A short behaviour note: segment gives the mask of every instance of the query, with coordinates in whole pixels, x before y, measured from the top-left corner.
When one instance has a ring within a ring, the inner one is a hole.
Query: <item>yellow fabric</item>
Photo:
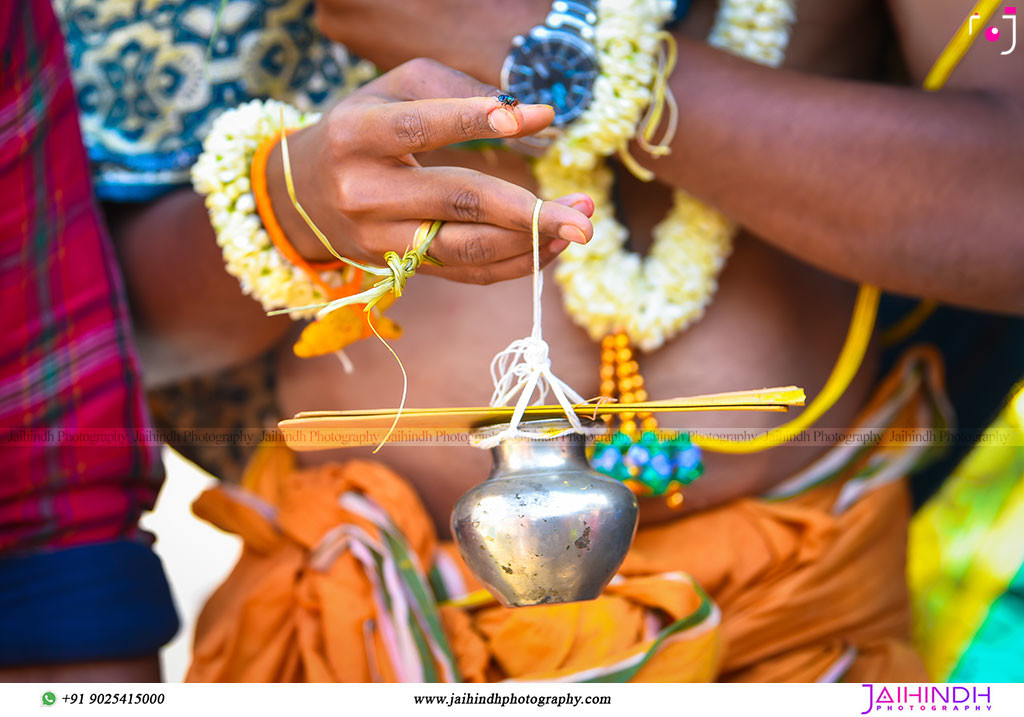
[[[464,679],[471,682],[507,680],[526,681],[552,680],[583,681],[591,670],[610,671],[611,667],[639,658],[651,649],[653,640],[644,622],[659,617],[670,622],[689,616],[702,602],[690,579],[683,575],[631,576],[609,587],[601,598],[588,602],[510,609],[492,605],[472,612],[452,607],[442,607],[452,639],[467,653],[458,655]],[[632,681],[708,682],[717,676],[721,650],[719,620],[716,612],[711,619],[701,622],[694,629],[669,637],[658,652],[646,662]],[[474,579],[467,572],[465,579],[472,584]]]
[[[259,450],[244,480],[253,494],[238,496],[238,489],[219,488],[204,492],[194,505],[195,514],[244,540],[242,556],[226,582],[210,597],[197,622],[193,661],[185,681],[210,682],[370,681],[371,677],[393,678],[394,672],[387,660],[377,660],[383,653],[379,631],[369,628],[375,615],[370,582],[351,553],[342,554],[324,571],[311,569],[312,551],[331,528],[351,524],[376,535],[374,526],[338,506],[337,497],[344,491],[356,491],[371,498],[389,514],[421,561],[427,565],[436,551],[436,539],[416,493],[387,468],[375,462],[356,461],[304,471],[295,469],[292,454],[279,446]],[[273,517],[265,514],[258,500],[275,509]]]
[[[859,653],[847,678],[851,680],[907,681],[924,679],[923,667],[908,645],[909,617],[903,572],[905,535],[909,503],[904,483],[896,482],[877,489],[839,517],[829,514],[840,486],[827,485],[790,501],[774,504],[748,499],[660,527],[642,531],[622,570],[625,575],[670,569],[686,570],[708,591],[723,612],[722,633],[725,649],[718,679],[741,681],[815,681],[851,646]]]
[[[914,638],[933,680],[947,680],[983,623],[993,602],[1004,592],[1024,563],[1024,386],[1019,386],[997,420],[985,431],[977,445],[957,467],[941,489],[916,515],[911,525],[908,577],[914,601]]]

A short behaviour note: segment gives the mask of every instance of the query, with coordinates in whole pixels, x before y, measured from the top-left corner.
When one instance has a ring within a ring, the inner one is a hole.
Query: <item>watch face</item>
[[[598,73],[594,51],[591,45],[573,34],[541,27],[535,29],[514,47],[503,69],[503,83],[505,90],[526,104],[549,104],[555,108],[555,126],[563,126],[579,116],[591,102],[593,85]]]

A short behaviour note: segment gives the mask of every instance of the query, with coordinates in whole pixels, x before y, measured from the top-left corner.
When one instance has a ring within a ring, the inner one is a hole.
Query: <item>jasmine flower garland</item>
[[[260,221],[250,183],[250,169],[254,154],[262,142],[280,132],[283,111],[285,127],[299,128],[314,124],[321,116],[317,113],[304,113],[287,104],[271,100],[253,100],[221,114],[215,121],[203,145],[204,150],[192,168],[192,182],[196,192],[205,196],[205,203],[229,274],[238,279],[244,292],[261,302],[265,310],[287,309],[324,303],[331,300],[301,269],[290,262],[274,245]],[[330,287],[345,284],[342,271],[330,271],[319,274]],[[315,309],[305,309],[289,313],[295,319],[312,317],[317,313]]]
[[[671,15],[674,3],[663,0],[600,0],[595,42],[602,74],[595,82],[593,102],[534,166],[543,196],[554,197],[582,190],[595,199],[594,238],[586,245],[571,245],[563,252],[555,275],[562,288],[566,311],[597,340],[616,331],[624,331],[635,345],[650,352],[702,317],[717,287],[717,278],[731,250],[735,227],[726,217],[684,192],[675,192],[671,212],[653,229],[653,245],[647,258],[625,250],[629,232],[615,218],[611,195],[613,175],[604,158],[624,149],[637,133],[636,128],[652,98],[657,74],[661,27]],[[723,0],[708,41],[714,46],[770,67],[782,63],[795,17],[794,0]]]

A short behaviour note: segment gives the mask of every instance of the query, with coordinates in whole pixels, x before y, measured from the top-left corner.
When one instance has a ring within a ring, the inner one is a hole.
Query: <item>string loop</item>
[[[543,277],[539,263],[539,219],[543,201],[538,199],[535,205],[532,222],[533,254],[533,321],[530,335],[512,342],[491,360],[491,375],[494,387],[490,403],[492,407],[506,406],[515,399],[516,405],[508,427],[490,436],[473,439],[473,445],[482,448],[491,448],[510,438],[522,437],[548,439],[571,433],[586,433],[585,429],[577,415],[573,404],[586,403],[581,396],[552,372],[549,347],[542,335],[542,305]],[[527,406],[545,401],[550,390],[570,422],[569,428],[557,433],[523,431],[519,426]]]
[[[678,106],[668,82],[677,61],[677,44],[671,32],[661,31],[656,35],[659,42],[658,55],[658,64],[652,89],[652,99],[636,133],[635,139],[638,146],[654,158],[666,156],[671,153],[670,145],[677,129],[678,121]],[[642,181],[647,182],[653,181],[655,177],[654,173],[641,165],[632,155],[629,150],[628,142],[624,142],[618,149],[618,157],[629,172]],[[668,123],[661,140],[654,142],[654,135],[662,121],[666,108],[668,112]]]

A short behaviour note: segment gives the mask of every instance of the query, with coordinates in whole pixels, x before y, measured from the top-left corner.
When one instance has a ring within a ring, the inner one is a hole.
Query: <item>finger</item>
[[[552,106],[541,104],[519,104],[515,107],[520,111],[521,122],[518,131],[506,138],[513,139],[535,134],[549,127],[555,119],[555,111]],[[494,122],[496,116],[492,113],[490,121]]]
[[[512,183],[468,169],[456,167],[420,167],[407,170],[408,179],[423,187],[422,200],[430,214],[425,216],[447,220],[488,224],[524,232],[531,232],[537,198],[532,192]],[[579,210],[548,200],[542,206],[539,216],[539,232],[543,237],[558,238],[581,244],[588,242],[593,235],[593,227],[588,216]]]
[[[438,98],[498,97],[503,92],[498,88],[429,58],[416,58],[400,65],[372,83],[382,82],[382,91],[392,98],[400,100],[422,100]],[[521,129],[513,138],[535,133],[549,126],[554,120],[554,108],[548,105],[519,105],[524,119]]]
[[[397,156],[425,152],[465,141],[484,139],[506,138],[536,132],[548,126],[554,118],[553,110],[545,105],[506,106],[492,97],[471,97],[382,103],[368,106],[360,118],[358,130],[354,135],[362,149],[383,156]]]
[[[522,232],[483,224],[447,222],[430,245],[429,255],[448,266],[485,265],[524,255],[532,255],[532,232]],[[554,200],[557,204],[575,208],[585,214],[592,213],[592,202],[586,194],[578,193]],[[559,251],[569,243],[563,239],[555,239],[548,243],[556,243]]]
[[[440,97],[497,97],[501,92],[497,87],[480,81],[469,75],[430,58],[416,58],[394,68],[375,82],[386,81],[386,93],[394,98],[402,101],[428,99]]]
[[[500,261],[517,256],[532,255],[532,232],[522,232],[485,225],[469,223],[446,222],[431,243],[428,255],[447,265],[459,266]],[[363,221],[357,248],[349,258],[382,266],[384,253],[391,251],[403,253],[410,248],[417,231],[424,221],[400,221],[389,220],[375,222]],[[556,199],[552,203],[574,208],[586,214],[593,212],[593,201],[585,194],[575,193]],[[562,239],[542,238],[541,249],[549,245],[557,253],[570,243]],[[481,251],[463,246],[475,240],[484,243],[493,243],[495,247]]]
[[[536,198],[530,191],[511,183],[476,171],[458,167],[405,167],[379,172],[343,186],[340,192],[340,209],[344,212],[382,220],[409,219],[434,219],[485,224],[526,232],[531,231]],[[593,235],[593,227],[587,215],[571,207],[552,202],[545,202],[540,213],[540,233],[548,238],[558,238],[585,244]]]
[[[532,237],[529,233],[482,224],[447,222],[442,228],[430,246],[429,255],[447,266],[465,266],[484,265],[527,254],[532,251]]]
[[[592,217],[595,210],[595,204],[593,199],[588,195],[582,192],[577,192],[556,199],[551,201],[557,204],[570,207],[582,213],[589,218]]]
[[[458,282],[484,285],[517,278],[531,274],[533,266],[532,252],[484,265],[449,266],[439,267],[424,264],[420,267],[422,271]],[[540,266],[543,268],[561,253],[569,244],[563,240],[555,239],[541,245],[539,253]]]

